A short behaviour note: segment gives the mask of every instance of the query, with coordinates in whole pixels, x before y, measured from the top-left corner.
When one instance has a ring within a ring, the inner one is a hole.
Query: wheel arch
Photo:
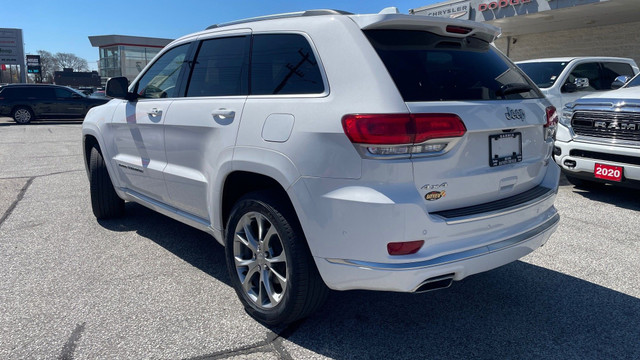
[[[231,211],[235,203],[246,194],[258,191],[269,191],[273,192],[286,201],[286,204],[295,212],[293,204],[285,188],[282,184],[272,177],[267,175],[249,171],[244,171],[240,170],[229,173],[226,177],[223,185],[220,208],[220,217],[223,233],[228,221]]]
[[[83,156],[85,167],[85,168],[88,172],[89,167],[89,163],[90,155],[91,150],[94,146],[97,147],[98,151],[101,151],[99,143],[96,137],[90,134],[85,134],[83,137]]]

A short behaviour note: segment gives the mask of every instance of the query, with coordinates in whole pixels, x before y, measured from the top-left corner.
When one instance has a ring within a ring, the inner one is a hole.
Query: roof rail
[[[243,19],[224,23],[216,24],[210,26],[206,28],[207,30],[227,26],[234,25],[251,22],[276,19],[297,17],[306,16],[333,15],[352,15],[352,13],[344,11],[339,10],[325,9],[319,9],[315,10],[311,10],[295,12],[278,14],[269,15],[250,18]]]

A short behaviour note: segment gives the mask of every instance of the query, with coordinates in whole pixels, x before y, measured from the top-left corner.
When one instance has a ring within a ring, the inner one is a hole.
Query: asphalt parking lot
[[[556,205],[562,217],[560,227],[544,247],[517,262],[489,272],[467,278],[448,289],[424,294],[404,294],[361,291],[333,292],[325,306],[312,317],[284,328],[267,328],[246,315],[230,284],[224,263],[224,249],[208,235],[132,203],[126,205],[127,216],[118,220],[97,222],[91,212],[88,184],[81,156],[80,122],[44,122],[23,126],[16,125],[8,118],[0,118],[0,359],[428,359],[432,358],[581,359],[640,359],[640,192],[604,187],[589,189],[576,188],[562,180]]]

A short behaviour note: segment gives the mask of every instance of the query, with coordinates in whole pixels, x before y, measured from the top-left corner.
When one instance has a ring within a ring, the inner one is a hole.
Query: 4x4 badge
[[[505,114],[507,120],[514,120],[519,119],[523,121],[525,120],[526,116],[524,110],[520,109],[512,109],[508,107],[506,108],[507,112]]]

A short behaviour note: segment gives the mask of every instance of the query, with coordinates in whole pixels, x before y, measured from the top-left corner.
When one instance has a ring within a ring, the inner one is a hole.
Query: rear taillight
[[[364,146],[369,154],[376,156],[400,156],[412,154],[436,154],[442,152],[449,145],[451,138],[459,138],[465,134],[466,128],[461,119],[456,114],[446,114],[436,113],[434,114],[350,114],[343,117],[342,122],[345,133],[352,142]]]
[[[553,139],[557,128],[558,120],[558,115],[555,106],[550,106],[546,108],[546,123],[544,127],[545,140]]]

